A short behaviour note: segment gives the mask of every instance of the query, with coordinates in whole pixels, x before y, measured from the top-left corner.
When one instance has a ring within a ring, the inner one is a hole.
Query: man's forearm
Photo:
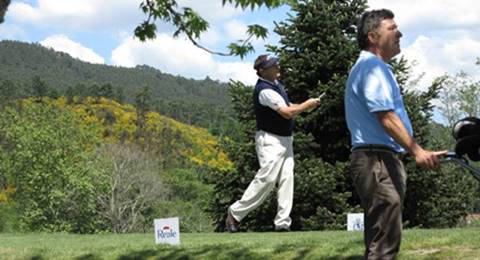
[[[304,111],[313,108],[317,106],[319,102],[320,101],[315,99],[311,98],[300,104],[290,104],[290,106],[286,106],[279,109],[277,111],[281,116],[287,119],[289,119],[293,118]]]
[[[422,148],[414,141],[413,137],[408,133],[408,132],[403,123],[395,112],[391,111],[385,112],[378,112],[377,116],[380,122],[380,123],[387,132],[396,142],[407,150],[411,155],[415,155],[417,151]]]

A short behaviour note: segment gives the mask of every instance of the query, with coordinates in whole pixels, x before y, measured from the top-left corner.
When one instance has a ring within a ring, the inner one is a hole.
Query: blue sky
[[[225,47],[228,43],[243,38],[248,24],[257,23],[270,28],[270,35],[266,41],[254,41],[256,52],[242,60],[237,57],[224,57],[211,55],[195,47],[183,37],[172,38],[173,27],[167,24],[157,24],[159,29],[157,39],[143,43],[133,38],[133,29],[146,18],[139,8],[141,0],[12,0],[4,22],[0,27],[0,40],[7,39],[28,42],[36,42],[59,51],[66,52],[75,57],[88,62],[130,67],[143,64],[149,65],[167,73],[198,79],[209,77],[226,82],[231,78],[250,84],[255,83],[256,77],[251,65],[255,57],[265,51],[264,44],[276,44],[280,38],[273,32],[273,21],[281,21],[287,17],[288,7],[269,10],[263,8],[254,11],[237,9],[230,5],[221,7],[221,0],[178,0],[179,6],[189,6],[200,13],[210,24],[210,30],[202,36],[201,44],[218,51],[225,51]],[[419,82],[412,87],[422,90],[435,78],[446,73],[454,74],[463,70],[478,79],[480,74],[479,66],[475,65],[476,58],[480,56],[480,2],[473,0],[404,0],[400,1],[382,0],[369,0],[368,4],[372,8],[389,8],[396,14],[395,19],[404,36],[401,41],[402,55],[415,64],[414,73],[423,76]]]
[[[146,64],[159,69],[164,72],[199,79],[209,76],[220,81],[227,81],[232,78],[251,84],[255,81],[255,73],[251,70],[253,58],[265,51],[264,45],[278,42],[278,37],[273,32],[274,20],[283,20],[287,15],[288,8],[284,7],[272,10],[264,8],[255,11],[236,9],[232,5],[222,6],[220,0],[199,0],[195,1],[181,0],[177,2],[182,6],[191,6],[210,23],[210,29],[202,36],[200,43],[216,51],[226,51],[225,45],[244,37],[247,25],[254,23],[262,24],[271,30],[270,37],[265,41],[253,41],[257,52],[241,60],[237,57],[214,56],[195,47],[182,36],[176,38],[172,37],[173,27],[167,24],[158,24],[157,38],[153,41],[141,42],[133,38],[133,29],[147,17],[139,9],[140,0],[13,0],[10,6],[4,23],[0,27],[0,40],[7,39],[29,42],[36,42],[59,51],[67,52],[74,57],[94,63],[103,63],[111,65],[132,67],[141,64]]]

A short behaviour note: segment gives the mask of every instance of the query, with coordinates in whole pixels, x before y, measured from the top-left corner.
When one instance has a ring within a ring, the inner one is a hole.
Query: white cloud
[[[32,5],[21,2],[12,2],[8,12],[14,21],[29,24],[35,26],[50,28],[59,28],[63,29],[68,28],[78,30],[104,30],[115,29],[119,30],[128,26],[132,28],[142,21],[145,17],[139,8],[139,1],[135,0],[103,0],[101,1],[93,0],[71,1],[59,0],[38,0],[37,5]]]
[[[23,3],[13,2],[9,7],[7,14],[10,17],[14,20],[22,22],[33,22],[38,21],[40,16],[38,12],[36,12],[34,8],[31,6],[27,4]]]
[[[419,83],[416,89],[425,90],[432,81],[437,77],[443,75],[447,70],[441,66],[446,64],[440,64],[432,60],[432,51],[434,52],[439,49],[438,42],[434,41],[427,37],[423,36],[419,36],[414,43],[403,50],[401,54],[407,59],[415,64],[413,71],[415,77],[421,75],[419,74],[425,73],[424,77]]]
[[[248,26],[240,20],[235,19],[229,21],[224,24],[223,28],[224,34],[228,36],[231,41],[246,40],[247,38],[247,34]],[[271,33],[270,37],[266,38],[265,40],[254,37],[250,39],[250,43],[252,44],[254,48],[258,49],[259,47],[263,46],[268,43],[277,43],[278,39],[275,36],[277,35],[272,34],[272,29],[269,29],[270,33]]]
[[[8,39],[17,40],[23,40],[28,39],[28,36],[24,29],[20,26],[6,23],[0,26],[0,35],[2,40]]]
[[[258,78],[257,79],[256,73],[253,69],[253,65],[247,62],[217,62],[215,66],[216,66],[218,74],[219,79],[224,78],[221,80],[226,81],[227,79],[231,79],[243,82],[245,84],[250,85],[254,85]]]
[[[219,80],[225,82],[231,79],[238,80],[250,85],[255,83],[256,77],[250,63],[236,62],[224,62],[216,61],[212,55],[196,47],[189,40],[178,38],[173,38],[166,34],[159,34],[155,40],[142,43],[135,39],[129,38],[125,39],[122,44],[112,51],[111,61],[115,65],[131,67],[144,64],[157,68],[163,72],[198,79],[202,79],[208,76],[213,79]]]
[[[224,35],[222,35],[214,28],[209,28],[208,31],[204,32],[201,36],[200,38],[200,42],[202,45],[209,46],[214,46],[218,43],[222,41],[224,37]]]
[[[100,55],[96,54],[93,50],[85,47],[78,43],[73,41],[64,35],[53,35],[40,42],[40,44],[46,47],[49,47],[55,50],[67,53],[73,57],[87,62],[96,63],[105,63],[104,59]]]
[[[238,20],[231,20],[227,22],[226,22],[224,26],[224,29],[226,33],[230,38],[237,39],[245,39],[246,35],[247,28],[248,28],[246,24]]]
[[[121,30],[128,26],[130,32],[147,17],[140,9],[139,6],[142,0],[78,0],[74,1],[70,0],[39,0],[35,5],[23,2],[12,2],[9,8],[9,13],[16,22],[25,23],[35,26],[51,28],[72,28],[78,30]],[[211,24],[210,27],[215,27],[215,23],[220,23],[227,19],[234,17],[242,13],[241,8],[236,8],[230,4],[222,5],[220,0],[200,0],[196,1],[178,0],[178,8],[180,9],[187,6],[192,8],[196,11]],[[163,29],[164,24],[157,25]]]
[[[416,65],[413,69],[416,74],[425,73],[425,76],[420,83],[419,88],[424,89],[437,77],[446,73],[453,74],[463,71],[475,77],[479,77],[479,67],[475,65],[476,57],[480,57],[480,42],[466,35],[462,37],[455,37],[451,38],[429,37],[421,35],[416,38],[415,42],[405,48],[401,53],[410,61],[415,61]]]
[[[464,71],[475,77],[479,76],[478,66],[475,65],[476,57],[480,57],[480,38],[477,33],[480,26],[480,6],[477,1],[469,0],[456,1],[452,0],[437,1],[433,0],[406,0],[398,1],[376,0],[369,0],[368,3],[372,9],[386,8],[392,10],[395,14],[395,19],[404,36],[402,40],[402,53],[409,61],[415,61],[417,65],[413,69],[415,74],[425,73],[425,76],[418,86],[419,89],[426,89],[433,79],[446,73],[453,74]]]
[[[440,1],[436,0],[404,0],[400,1],[382,0],[369,0],[368,3],[372,9],[386,8],[392,10],[395,14],[396,19],[401,28],[412,30],[424,30],[429,31],[448,28],[470,27],[480,25],[480,6],[476,0],[444,0]]]
[[[11,4],[8,13],[12,21],[23,26],[27,26],[53,31],[49,34],[63,33],[65,31],[79,33],[102,33],[106,36],[112,37],[118,39],[119,35],[126,35],[133,36],[133,29],[148,17],[140,11],[139,5],[143,0],[104,0],[100,1],[96,0],[39,0],[36,2],[30,3],[18,1]],[[223,25],[225,21],[243,13],[240,8],[236,8],[230,4],[223,6],[219,0],[200,0],[196,1],[178,0],[178,6],[179,10],[185,6],[191,7],[209,22],[209,29],[201,35],[200,44],[216,51],[223,49],[225,45],[233,40],[228,38],[223,30]],[[174,27],[170,24],[164,23],[157,21],[157,33],[166,32],[170,34],[174,31]]]

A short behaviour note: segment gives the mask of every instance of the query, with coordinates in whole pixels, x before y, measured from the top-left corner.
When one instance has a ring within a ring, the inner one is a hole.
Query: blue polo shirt
[[[407,114],[400,91],[391,67],[372,53],[367,51],[362,51],[358,59],[351,70],[347,81],[345,93],[345,109],[347,125],[351,135],[351,140],[352,148],[360,145],[373,144],[387,145],[397,152],[405,152],[405,149],[400,146],[384,129],[377,118],[376,112],[387,111],[395,111],[411,136],[413,133],[411,123]]]

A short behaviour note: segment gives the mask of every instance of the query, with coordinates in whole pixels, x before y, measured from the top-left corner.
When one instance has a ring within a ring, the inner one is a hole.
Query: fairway
[[[197,233],[181,234],[181,246],[155,245],[153,234],[128,234],[124,235],[106,234],[94,235],[52,234],[0,234],[0,259],[7,259],[264,259],[362,259],[363,246],[362,233],[341,231],[317,231],[315,232],[262,233],[239,233],[235,234],[221,233]],[[400,259],[480,259],[480,228],[458,228],[460,229],[404,230]]]

